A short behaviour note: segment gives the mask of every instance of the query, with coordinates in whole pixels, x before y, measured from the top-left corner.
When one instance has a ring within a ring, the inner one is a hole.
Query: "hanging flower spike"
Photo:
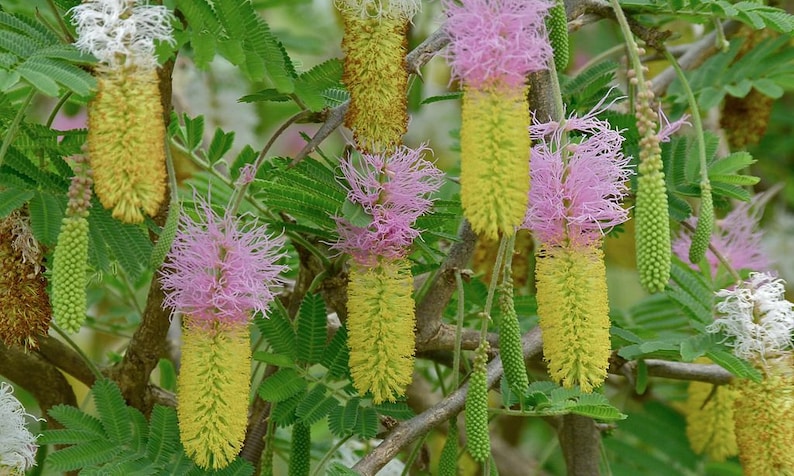
[[[532,150],[530,202],[522,227],[531,230],[541,243],[536,265],[538,313],[544,338],[544,355],[552,378],[567,388],[578,384],[584,392],[588,392],[601,385],[606,377],[610,345],[606,275],[601,244],[604,231],[625,221],[629,214],[621,205],[622,198],[628,193],[626,182],[632,172],[627,167],[629,159],[621,153],[623,137],[606,122],[595,118],[601,104],[583,117],[572,116],[563,123],[536,123],[529,129],[534,136],[543,138]]]
[[[791,442],[794,437],[794,377],[791,370],[793,358],[791,337],[794,330],[794,304],[786,300],[784,282],[767,273],[750,273],[749,279],[732,289],[724,289],[717,292],[716,296],[723,299],[716,304],[717,317],[714,322],[705,328],[710,333],[722,332],[726,337],[726,344],[732,348],[735,355],[751,362],[762,372],[763,380],[759,383],[743,380],[732,385],[739,394],[735,404],[735,429],[740,460],[746,474],[794,474],[794,454],[791,450]]]
[[[83,156],[74,159],[74,174],[68,191],[69,200],[65,215],[62,221],[53,257],[52,274],[52,307],[54,320],[66,332],[77,333],[86,319],[87,301],[86,289],[87,283],[89,235],[88,210],[90,206],[92,174]]]
[[[720,462],[738,454],[735,432],[734,413],[734,406],[739,393],[736,389],[728,385],[716,386],[703,382],[693,381],[689,383],[687,391],[688,397],[685,408],[687,426],[686,431],[691,447],[696,454],[707,454],[711,460]],[[698,359],[698,363],[712,363],[708,358]]]
[[[412,377],[414,345],[414,302],[412,298],[413,282],[409,261],[405,259],[412,243],[420,232],[413,227],[416,219],[430,209],[432,201],[428,196],[440,188],[442,172],[421,157],[428,148],[411,149],[403,146],[390,155],[363,154],[359,160],[348,159],[341,162],[342,174],[349,187],[348,200],[362,208],[371,221],[367,226],[356,226],[344,218],[336,218],[340,240],[332,247],[352,256],[354,263],[351,267],[348,288],[348,345],[350,349],[349,363],[354,385],[360,395],[370,391],[376,404],[386,400],[393,401],[404,392]]]
[[[530,123],[527,95],[526,77],[529,73],[546,69],[552,51],[545,33],[544,18],[552,3],[543,1],[506,0],[497,2],[485,0],[442,1],[447,15],[446,30],[450,40],[448,58],[454,77],[463,82],[461,141],[461,199],[464,212],[474,231],[493,241],[501,234],[510,235],[521,222],[526,210],[529,182],[520,178],[529,176],[529,151],[531,143],[526,131]]]
[[[434,201],[428,197],[438,190],[442,183],[443,172],[421,156],[430,149],[424,145],[415,149],[402,146],[391,154],[362,154],[360,160],[348,159],[340,162],[343,178],[349,189],[347,197],[350,202],[361,206],[365,213],[372,219],[370,224],[364,227],[354,225],[344,218],[336,218],[340,239],[332,248],[351,255],[359,263],[365,265],[376,265],[380,258],[392,260],[405,258],[413,241],[421,232],[413,227],[417,218],[429,211]]]
[[[113,217],[129,223],[141,223],[144,217],[142,211],[151,216],[156,214],[165,196],[166,182],[164,141],[165,133],[154,51],[156,40],[174,44],[170,22],[174,19],[166,7],[138,3],[134,0],[90,0],[70,10],[78,37],[74,45],[84,52],[94,55],[101,63],[97,68],[98,93],[89,105],[88,149],[92,167],[95,172],[95,190],[104,208],[113,209]]]
[[[35,459],[38,448],[35,436],[26,428],[25,417],[35,418],[26,413],[24,407],[13,395],[13,388],[3,381],[0,385],[0,474],[20,475],[37,464]]]
[[[40,271],[43,254],[32,233],[28,216],[19,211],[15,211],[0,221],[0,309],[3,309],[3,318],[0,322],[0,341],[7,346],[17,346],[29,350],[38,348],[37,338],[47,335],[52,311],[49,298],[46,291],[46,280]]]
[[[408,74],[405,62],[407,47],[406,33],[409,21],[421,8],[420,0],[336,0],[335,4],[341,13],[344,23],[344,34],[342,48],[345,53],[343,81],[350,93],[350,103],[344,124],[353,131],[356,144],[360,150],[375,153],[391,150],[398,146],[407,130],[408,117],[407,110],[407,96]]]
[[[771,261],[761,244],[763,234],[759,226],[764,207],[772,195],[768,193],[762,193],[754,196],[750,202],[743,202],[738,205],[721,220],[717,221],[715,230],[711,239],[711,245],[736,269],[769,269]],[[693,234],[687,229],[682,227],[673,242],[672,250],[681,260],[686,262]],[[711,250],[707,250],[706,257],[711,270],[712,276],[716,276],[720,264],[719,260]],[[694,227],[697,220],[694,216],[685,221]]]
[[[279,275],[286,268],[276,263],[284,255],[279,251],[283,240],[268,235],[266,229],[253,223],[245,224],[227,211],[223,216],[217,215],[207,201],[195,196],[197,221],[184,213],[180,219],[180,226],[161,272],[161,282],[165,294],[164,305],[182,314],[184,330],[181,367],[178,382],[178,414],[181,440],[188,454],[202,468],[220,469],[227,466],[240,451],[244,439],[250,383],[250,363],[251,355],[248,326],[251,316],[256,312],[264,313],[275,296],[271,287],[280,283]]]

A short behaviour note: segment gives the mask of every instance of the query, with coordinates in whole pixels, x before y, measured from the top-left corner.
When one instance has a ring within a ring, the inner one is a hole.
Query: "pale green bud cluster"
[[[487,353],[489,349],[488,341],[482,341],[476,351],[474,360],[472,373],[469,380],[469,387],[465,407],[465,421],[469,452],[474,460],[481,463],[486,461],[490,454],[490,441],[488,429],[488,390],[486,374]]]
[[[546,19],[546,24],[550,43],[553,49],[555,65],[557,71],[563,71],[567,66],[569,62],[569,42],[568,29],[565,6],[563,0],[556,0],[555,4],[548,12]]]
[[[68,216],[63,219],[54,255],[52,279],[52,299],[53,315],[56,323],[66,332],[77,333],[85,320],[87,303],[86,297],[88,246],[89,242],[88,235],[89,229],[87,219],[81,216]]]
[[[61,226],[56,247],[54,253],[52,279],[52,304],[54,320],[61,328],[70,333],[77,333],[85,320],[87,303],[86,293],[88,260],[89,228],[87,219],[91,196],[92,174],[84,157],[79,156],[74,159],[73,168],[75,174],[72,179],[68,193],[69,202]]]
[[[656,130],[656,116],[650,105],[654,95],[647,83],[645,88],[638,93],[637,124],[640,135],[640,162],[638,168],[639,173],[635,206],[637,266],[642,286],[650,293],[661,292],[669,281],[671,261],[671,241],[668,206],[660,143]]]
[[[500,354],[503,364],[505,376],[510,387],[518,394],[523,394],[529,384],[527,373],[522,350],[520,327],[514,305],[512,279],[502,285],[499,301],[502,314],[499,332],[499,344]]]

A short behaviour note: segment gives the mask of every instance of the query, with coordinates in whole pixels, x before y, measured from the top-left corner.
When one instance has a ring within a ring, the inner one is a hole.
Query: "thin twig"
[[[409,420],[403,422],[393,429],[380,445],[369,453],[354,466],[353,470],[357,471],[364,476],[373,476],[405,447],[427,432],[451,418],[462,410],[468,390],[468,382],[460,388],[426,411]],[[524,356],[528,358],[540,353],[542,346],[539,328],[534,328],[522,338]],[[488,388],[494,387],[503,374],[503,369],[501,359],[493,359],[488,365],[486,371],[486,379]]]

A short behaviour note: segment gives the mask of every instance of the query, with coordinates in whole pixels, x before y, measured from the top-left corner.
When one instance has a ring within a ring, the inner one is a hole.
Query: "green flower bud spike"
[[[562,0],[556,0],[555,5],[550,9],[546,18],[546,25],[550,41],[553,51],[556,71],[564,71],[567,67],[570,58],[569,49],[569,40],[567,20],[564,1]]]
[[[696,264],[700,262],[705,256],[714,226],[714,214],[713,201],[711,191],[711,185],[707,180],[701,183],[701,200],[699,216],[689,252],[689,259],[691,263]]]
[[[469,383],[469,387],[465,407],[465,421],[469,453],[476,462],[483,463],[490,458],[490,441],[488,429],[488,389],[486,377],[486,367],[489,344],[483,339],[475,352],[474,364]]]
[[[457,476],[458,472],[457,473],[458,464],[457,460],[458,454],[458,440],[457,415],[449,420],[449,428],[444,446],[441,453],[438,466],[438,476]]]
[[[297,421],[293,426],[290,458],[289,463],[288,476],[309,476],[310,470],[311,428],[301,421]]]
[[[509,268],[505,267],[505,272],[508,276],[501,287],[499,302],[502,313],[499,334],[499,340],[500,356],[503,363],[504,373],[510,388],[519,394],[523,394],[529,384],[527,373],[522,351],[521,334],[513,299],[513,290],[512,279],[509,275]]]
[[[86,316],[87,301],[86,294],[88,260],[89,228],[87,219],[91,193],[92,175],[83,157],[79,157],[74,164],[75,175],[72,179],[69,191],[69,202],[61,226],[53,258],[52,285],[52,304],[54,320],[65,332],[74,333],[80,330]]]

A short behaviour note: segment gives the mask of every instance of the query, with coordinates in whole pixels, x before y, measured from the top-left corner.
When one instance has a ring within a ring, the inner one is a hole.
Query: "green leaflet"
[[[215,54],[219,53],[232,63],[238,66],[251,81],[259,82],[268,77],[280,93],[293,93],[295,72],[290,59],[282,45],[271,32],[268,25],[256,12],[250,2],[235,0],[176,0],[177,8],[184,14],[189,28],[190,40],[195,52],[195,61],[199,67],[207,67]]]
[[[253,466],[239,458],[222,471],[200,471],[188,458],[179,442],[176,412],[173,408],[155,405],[149,421],[137,410],[126,405],[119,389],[112,381],[104,379],[96,382],[92,390],[93,398],[99,417],[92,416],[76,408],[64,405],[57,405],[49,410],[49,415],[66,428],[55,430],[44,430],[37,442],[42,445],[72,445],[48,454],[46,461],[48,466],[58,471],[81,470],[80,474],[105,475],[145,474],[156,476],[211,474],[227,476],[249,476],[253,474]]]
[[[23,79],[42,93],[51,96],[58,96],[63,89],[84,97],[90,96],[96,88],[96,81],[91,75],[72,63],[88,63],[92,57],[82,55],[74,46],[62,44],[59,38],[39,23],[20,15],[15,15],[0,11],[0,73],[0,90],[7,91]]]
[[[322,360],[325,348],[325,343],[327,336],[327,314],[325,304],[320,294],[307,294],[303,299],[297,319],[297,334],[296,332],[297,354],[298,360],[305,363],[310,364],[318,363]]]

